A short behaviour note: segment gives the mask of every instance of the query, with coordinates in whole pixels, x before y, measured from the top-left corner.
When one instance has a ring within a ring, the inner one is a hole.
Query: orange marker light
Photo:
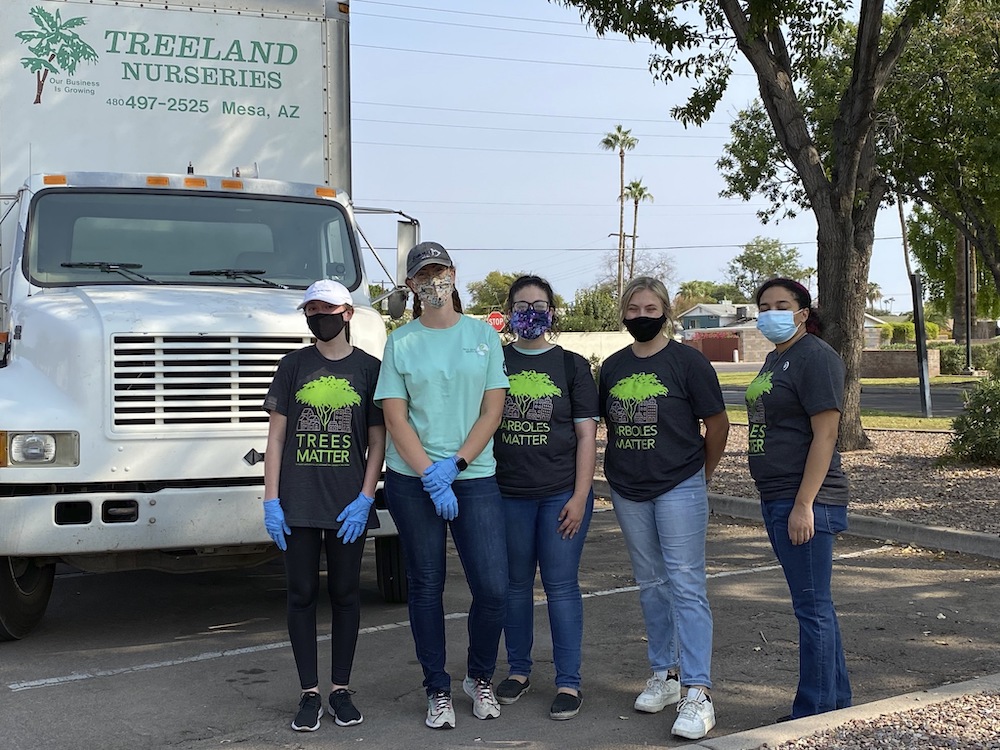
[[[315,192],[318,197],[322,197],[331,198],[336,197],[336,190],[332,188],[328,187],[316,187]]]
[[[147,185],[154,186],[159,186],[164,187],[169,186],[169,178],[165,176],[147,176],[146,181]]]
[[[221,182],[221,187],[225,189],[240,190],[244,190],[244,184],[242,180],[223,179]]]
[[[184,179],[184,186],[190,188],[207,188],[207,180],[203,178],[195,178],[189,177]]]
[[[43,178],[43,184],[48,185],[63,185],[67,184],[67,180],[65,175],[45,175]]]

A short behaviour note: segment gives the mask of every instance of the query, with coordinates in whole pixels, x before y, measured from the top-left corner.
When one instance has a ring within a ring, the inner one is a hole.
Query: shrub
[[[938,324],[930,321],[925,321],[924,325],[925,329],[925,337],[929,340],[936,340],[940,332],[940,328]]]
[[[968,394],[963,412],[953,420],[954,434],[949,444],[949,452],[955,458],[961,461],[982,465],[1000,466],[1000,379],[992,377],[978,383],[972,391]]]
[[[879,325],[880,335],[880,342],[883,344],[887,343],[892,340],[893,332],[893,327],[891,323],[886,322]]]
[[[995,364],[998,357],[1000,357],[1000,343],[991,343],[987,344],[975,345],[972,348],[972,360],[974,369],[990,371]]]
[[[897,322],[891,324],[892,328],[892,343],[904,343],[915,340],[915,325],[911,322]]]

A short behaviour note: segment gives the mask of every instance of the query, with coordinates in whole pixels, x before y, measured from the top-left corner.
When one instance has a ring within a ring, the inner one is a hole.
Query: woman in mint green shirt
[[[447,250],[437,243],[424,242],[411,249],[407,261],[407,286],[415,293],[414,320],[391,333],[385,349],[374,401],[383,408],[388,436],[385,489],[388,508],[398,528],[407,570],[409,615],[417,656],[422,666],[428,702],[425,724],[436,729],[455,727],[455,714],[451,696],[451,678],[445,668],[445,629],[443,593],[446,570],[446,538],[449,527],[473,597],[469,615],[468,666],[462,689],[472,700],[473,714],[480,719],[498,718],[500,710],[491,685],[506,610],[507,568],[503,504],[495,477],[492,438],[499,424],[508,382],[503,370],[503,353],[498,334],[485,322],[464,316],[455,289],[455,269]]]

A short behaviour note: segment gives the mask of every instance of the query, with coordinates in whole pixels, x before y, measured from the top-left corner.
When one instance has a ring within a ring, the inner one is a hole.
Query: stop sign
[[[505,322],[504,315],[498,311],[494,311],[489,313],[486,319],[489,324],[498,332],[503,329]]]

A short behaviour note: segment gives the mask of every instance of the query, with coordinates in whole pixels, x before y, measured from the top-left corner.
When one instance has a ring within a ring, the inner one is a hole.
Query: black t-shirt
[[[510,384],[505,400],[502,420],[494,439],[494,453],[497,463],[497,480],[502,494],[509,496],[543,497],[574,489],[575,484],[577,439],[574,420],[598,417],[597,391],[588,362],[581,356],[556,346],[541,354],[524,354],[509,345],[504,347],[505,365]],[[572,372],[567,372],[567,357],[572,360]]]
[[[264,409],[285,415],[288,421],[279,477],[279,495],[287,524],[291,526],[337,529],[341,525],[335,520],[341,511],[357,497],[362,487],[366,467],[369,426],[383,425],[382,411],[372,401],[379,371],[379,360],[357,348],[341,360],[327,360],[313,345],[286,355],[281,361],[264,402]],[[368,526],[378,526],[373,512]]]
[[[663,350],[648,358],[637,357],[630,346],[608,357],[601,369],[599,392],[601,415],[606,421],[608,434],[605,455],[605,475],[612,488],[625,498],[635,501],[650,500],[670,490],[699,471],[705,464],[704,445],[699,420],[724,412],[725,407],[716,372],[708,360],[696,349],[677,342],[670,342]]]
[[[842,411],[845,370],[840,357],[825,341],[808,334],[783,352],[773,351],[767,355],[763,367],[746,391],[749,428],[748,459],[750,471],[763,501],[794,499],[802,479],[809,449],[813,438],[810,416],[832,409]],[[841,457],[835,448],[827,474],[814,502],[847,506],[849,497],[849,482],[841,467]]]

